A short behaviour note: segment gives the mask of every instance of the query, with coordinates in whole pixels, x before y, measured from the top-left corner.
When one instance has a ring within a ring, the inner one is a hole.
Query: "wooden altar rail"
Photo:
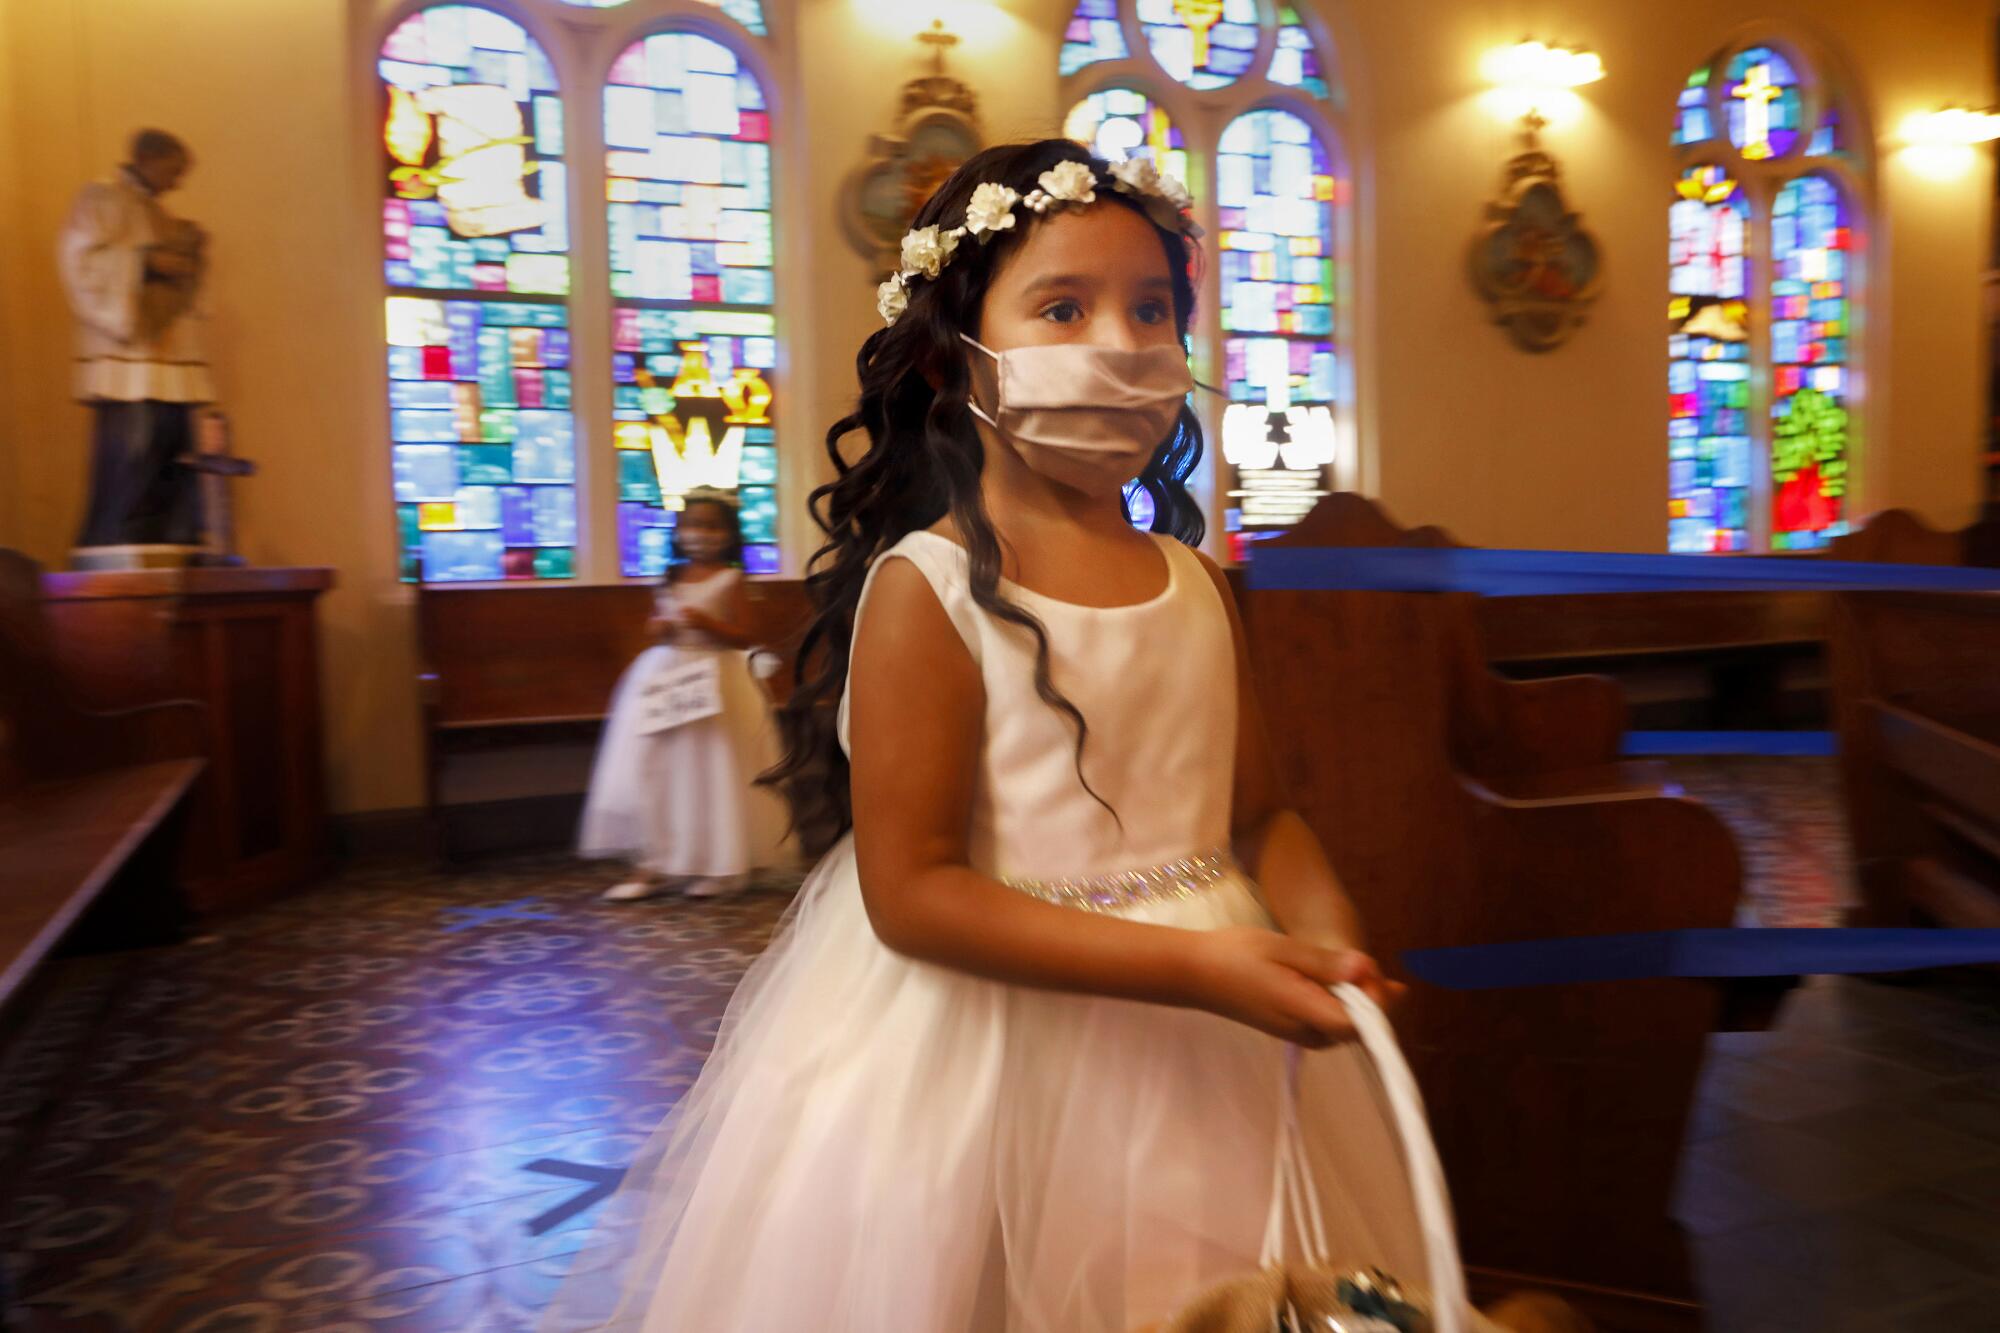
[[[79,699],[92,708],[121,708],[161,697],[191,698],[202,703],[202,747],[209,764],[192,797],[183,864],[191,904],[204,913],[253,904],[298,889],[326,865],[329,822],[323,742],[316,601],[335,581],[326,568],[194,568],[46,573],[41,581],[54,658]]]

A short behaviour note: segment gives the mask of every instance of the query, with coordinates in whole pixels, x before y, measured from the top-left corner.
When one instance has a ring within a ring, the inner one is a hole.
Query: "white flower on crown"
[[[996,181],[979,184],[973,193],[966,209],[965,230],[984,242],[999,232],[1015,227],[1016,223],[1013,207],[1021,198],[1018,192]]]
[[[904,274],[935,279],[955,249],[961,233],[956,230],[943,231],[935,225],[910,231],[903,237],[901,248],[901,267]]]
[[[1150,195],[1162,193],[1160,174],[1152,160],[1148,158],[1131,157],[1111,165],[1110,173],[1114,178],[1115,188],[1127,194]]]
[[[1063,161],[1038,176],[1039,191],[1052,201],[1084,205],[1094,202],[1096,178],[1094,172],[1087,164],[1075,161]]]
[[[903,274],[899,272],[893,275],[878,286],[877,310],[886,325],[893,325],[904,312],[908,303],[907,283]]]
[[[1130,158],[1113,165],[1110,169],[1119,190],[1146,199],[1164,201],[1175,214],[1192,207],[1192,198],[1182,182],[1173,176],[1159,171],[1152,159]],[[1169,226],[1185,226],[1179,222]]]

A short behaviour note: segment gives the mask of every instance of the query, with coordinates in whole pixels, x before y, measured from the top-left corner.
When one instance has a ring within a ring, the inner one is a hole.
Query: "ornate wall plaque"
[[[944,71],[945,51],[959,40],[935,20],[931,29],[917,38],[933,50],[931,72],[905,83],[895,131],[871,136],[863,161],[850,172],[842,188],[841,211],[844,232],[854,248],[885,272],[897,266],[901,239],[923,203],[951,172],[983,146],[975,94],[969,86]]]
[[[1601,264],[1598,243],[1565,200],[1556,161],[1536,143],[1540,119],[1530,116],[1524,149],[1505,165],[1500,196],[1487,204],[1484,222],[1472,243],[1469,258],[1472,285],[1491,308],[1493,319],[1526,351],[1547,351],[1562,345],[1581,323],[1598,290]]]

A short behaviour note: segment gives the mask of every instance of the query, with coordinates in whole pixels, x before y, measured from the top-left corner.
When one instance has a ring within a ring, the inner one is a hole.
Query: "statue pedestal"
[[[305,882],[322,868],[327,848],[328,812],[325,792],[315,606],[319,594],[334,585],[333,570],[322,568],[198,568],[68,571],[44,575],[43,586],[57,667],[87,708],[113,709],[171,697],[203,701],[207,768],[193,796],[182,871],[192,905],[208,912],[267,900]]]

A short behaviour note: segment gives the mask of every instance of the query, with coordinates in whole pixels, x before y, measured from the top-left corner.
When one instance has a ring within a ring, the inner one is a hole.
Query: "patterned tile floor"
[[[501,1333],[528,1328],[596,1211],[575,1206],[629,1155],[695,1075],[730,992],[789,901],[780,890],[722,902],[597,903],[612,872],[550,855],[449,872],[404,867],[352,869],[293,901],[221,924],[213,941],[148,953],[69,960],[0,1060],[0,1161],[8,1162],[0,1250],[10,1256],[26,1329],[151,1333]],[[2000,985],[1959,978],[1923,987],[1823,981],[1796,993],[1772,1033],[1717,1036],[1686,1158],[1682,1203],[1717,1330],[2000,1329]],[[1676,761],[1675,777],[1721,810],[1744,839],[1757,919],[1804,925],[1836,915],[1846,870],[1827,765],[1811,760]]]

